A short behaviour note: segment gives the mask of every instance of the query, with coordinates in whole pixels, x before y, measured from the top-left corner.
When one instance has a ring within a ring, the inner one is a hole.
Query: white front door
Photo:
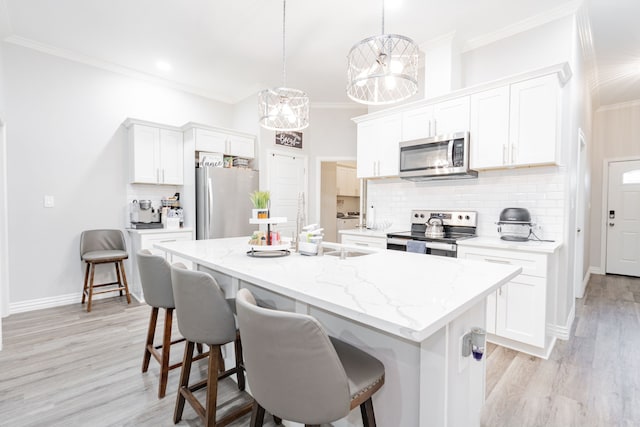
[[[275,217],[287,217],[287,224],[278,224],[277,228],[283,236],[294,237],[296,230],[296,224],[301,194],[304,200],[303,213],[305,219],[308,204],[307,193],[307,157],[302,155],[293,155],[272,152],[268,154],[267,167],[267,186],[264,190],[269,190],[271,194],[270,205],[270,216]]]
[[[607,240],[607,250],[606,273],[634,276],[640,276],[640,160],[609,162],[608,189],[608,200],[606,216]]]

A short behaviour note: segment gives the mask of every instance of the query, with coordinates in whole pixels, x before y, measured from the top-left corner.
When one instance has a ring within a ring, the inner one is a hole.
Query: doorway
[[[624,161],[611,161],[608,165],[607,201],[604,221],[606,232],[606,273],[640,277],[640,160],[626,160]]]
[[[352,229],[360,226],[361,192],[361,185],[356,172],[356,160],[343,158],[323,158],[318,160],[317,171],[319,172],[316,203],[317,210],[316,215],[321,226],[324,230],[324,241],[340,243],[340,236],[339,231],[343,229]]]
[[[584,281],[584,261],[585,231],[585,223],[586,203],[587,197],[586,190],[587,186],[585,180],[587,179],[586,170],[586,143],[583,131],[579,128],[578,133],[578,156],[577,163],[578,167],[576,171],[576,212],[575,225],[576,229],[574,249],[574,296],[581,299],[584,295],[586,284]]]
[[[302,220],[306,222],[308,202],[307,198],[308,178],[307,174],[308,162],[306,155],[293,155],[281,152],[269,151],[267,155],[267,184],[264,190],[269,190],[271,194],[270,203],[270,216],[275,217],[287,217],[287,222],[277,226],[282,236],[295,238],[298,213],[301,208]]]

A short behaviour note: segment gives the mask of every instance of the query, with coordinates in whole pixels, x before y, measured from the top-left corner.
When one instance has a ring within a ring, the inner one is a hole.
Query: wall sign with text
[[[275,134],[275,139],[276,145],[280,145],[295,148],[302,149],[302,132],[280,132]]]

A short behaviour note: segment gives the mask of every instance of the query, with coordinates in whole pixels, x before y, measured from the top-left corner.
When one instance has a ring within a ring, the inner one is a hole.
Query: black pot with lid
[[[533,224],[531,221],[531,216],[528,210],[524,208],[517,208],[512,207],[503,209],[499,216],[499,220],[496,224],[498,225],[498,232],[502,240],[511,241],[528,241],[531,234]]]

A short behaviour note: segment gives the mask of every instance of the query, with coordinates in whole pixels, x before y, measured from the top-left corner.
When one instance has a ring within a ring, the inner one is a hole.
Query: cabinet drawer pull
[[[158,243],[163,243],[174,242],[178,241],[176,239],[172,239],[170,240],[162,240]]]
[[[484,258],[485,261],[493,263],[504,264],[511,264],[511,262],[507,260],[501,260],[486,258]]]
[[[354,242],[355,245],[360,246],[369,246],[369,244],[368,243],[358,242]]]

